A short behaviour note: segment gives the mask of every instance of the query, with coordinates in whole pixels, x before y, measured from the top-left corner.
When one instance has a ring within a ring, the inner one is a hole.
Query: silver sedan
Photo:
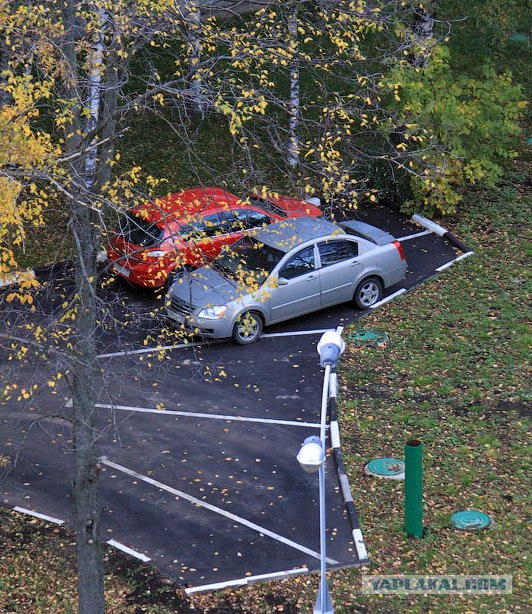
[[[357,220],[335,225],[323,219],[301,218],[292,220],[284,220],[253,232],[228,248],[210,264],[189,273],[183,273],[174,281],[166,297],[166,309],[169,318],[186,330],[208,338],[221,338],[232,337],[239,344],[253,343],[259,338],[265,326],[351,300],[360,309],[369,308],[380,300],[384,289],[401,281],[405,276],[407,265],[401,244],[391,234]]]

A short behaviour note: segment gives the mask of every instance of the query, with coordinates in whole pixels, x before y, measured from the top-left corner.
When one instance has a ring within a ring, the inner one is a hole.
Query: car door
[[[362,267],[359,255],[359,247],[356,240],[338,238],[317,243],[320,261],[319,275],[320,285],[320,306],[334,305],[353,299],[354,285],[360,274]]]
[[[278,273],[278,285],[271,290],[270,301],[270,318],[272,322],[288,319],[320,308],[320,292],[319,277],[316,268],[316,260],[314,244],[302,249],[291,255],[287,259],[282,265]]]

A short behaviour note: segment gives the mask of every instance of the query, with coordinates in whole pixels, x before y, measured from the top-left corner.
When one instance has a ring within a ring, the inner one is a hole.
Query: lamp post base
[[[325,578],[322,578],[320,582],[320,586],[316,602],[314,608],[314,614],[334,614],[334,610],[331,598],[327,581]]]

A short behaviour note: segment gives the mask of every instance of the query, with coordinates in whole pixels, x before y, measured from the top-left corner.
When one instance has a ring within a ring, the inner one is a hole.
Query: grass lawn
[[[527,478],[527,354],[530,343],[525,297],[530,288],[526,267],[530,199],[516,175],[495,191],[469,193],[461,217],[443,221],[474,248],[476,254],[410,293],[356,322],[358,327],[388,331],[392,342],[385,348],[357,348],[349,343],[342,361],[340,411],[343,451],[372,564],[367,570],[342,570],[331,575],[330,584],[337,612],[509,612],[528,611],[526,501],[530,487]],[[72,533],[4,510],[0,514],[0,613],[75,613],[75,559]],[[195,597],[191,600],[155,572],[109,550],[106,576],[108,612],[123,614],[186,612],[209,613],[311,612],[318,585],[317,575]],[[387,597],[360,595],[360,576],[366,574],[512,574],[514,594],[501,596],[431,596]],[[425,539],[412,541],[403,533],[402,484],[366,477],[362,466],[373,457],[401,456],[405,440],[415,437],[423,440],[425,451]],[[477,533],[457,532],[448,525],[452,512],[470,508],[486,511],[495,521],[495,528]]]

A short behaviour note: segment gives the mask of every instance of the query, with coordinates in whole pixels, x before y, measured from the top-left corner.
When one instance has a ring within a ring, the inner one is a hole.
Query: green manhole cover
[[[379,458],[371,461],[365,466],[365,470],[366,474],[378,477],[397,480],[404,480],[404,461],[394,458]]]
[[[348,341],[357,346],[370,346],[377,347],[386,345],[389,341],[389,337],[387,333],[383,331],[373,330],[365,330],[361,329],[350,333],[347,337]]]
[[[492,523],[491,518],[485,513],[475,510],[465,510],[454,513],[451,517],[451,520],[455,528],[461,530],[472,531],[481,530],[489,527]]]
[[[528,43],[530,37],[526,34],[517,32],[510,35],[509,40],[513,42],[522,43]]]

